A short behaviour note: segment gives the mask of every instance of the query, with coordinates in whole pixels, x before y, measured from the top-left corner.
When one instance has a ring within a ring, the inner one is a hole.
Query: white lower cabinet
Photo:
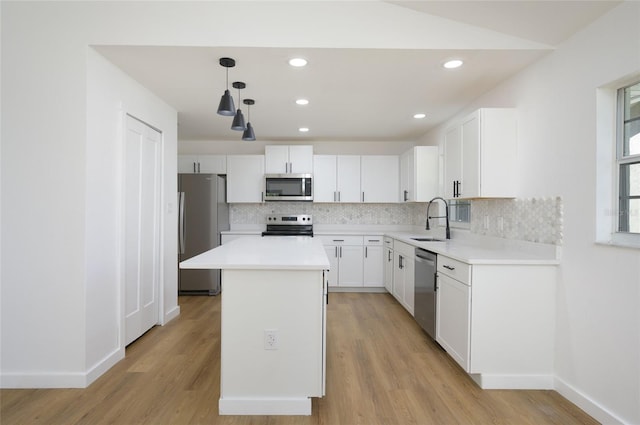
[[[394,241],[394,256],[393,289],[393,295],[409,313],[414,314],[415,264],[414,255],[415,257],[415,248],[408,244],[398,241]]]
[[[394,253],[393,246],[394,240],[388,237],[384,237],[384,251],[383,264],[384,286],[388,293],[393,294],[393,285],[394,263]]]
[[[437,301],[436,340],[465,371],[469,371],[470,313],[471,302],[469,286],[444,274],[440,274],[438,278]]]
[[[383,236],[368,236],[364,235],[364,249],[363,272],[363,286],[368,287],[384,287],[383,261]]]
[[[482,388],[537,389],[552,389],[554,384],[553,365],[555,314],[555,282],[556,266],[547,264],[469,264],[438,254],[437,267],[437,297],[436,340],[448,353]]]
[[[363,281],[364,249],[362,236],[324,235],[320,236],[330,263],[329,282],[329,287],[363,287]]]

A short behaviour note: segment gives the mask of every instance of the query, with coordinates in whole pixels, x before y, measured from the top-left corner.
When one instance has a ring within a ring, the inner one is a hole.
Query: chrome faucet
[[[435,197],[429,201],[427,208],[426,230],[430,230],[429,219],[434,218],[446,218],[446,239],[450,239],[449,213],[449,209],[447,201],[441,197]],[[445,205],[445,216],[429,216],[429,209],[433,201],[438,200],[438,199],[443,201]]]

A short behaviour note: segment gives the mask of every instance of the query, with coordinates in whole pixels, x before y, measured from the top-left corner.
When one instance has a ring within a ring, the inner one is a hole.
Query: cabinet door
[[[198,155],[199,169],[200,174],[201,173],[226,174],[226,155]]]
[[[415,200],[414,174],[414,154],[412,149],[401,155],[400,162],[400,199],[403,203]]]
[[[472,115],[463,122],[462,127],[462,169],[463,173],[462,178],[462,187],[460,191],[460,196],[467,198],[472,198],[481,196],[480,191],[480,144],[479,121],[479,115],[477,113]],[[504,176],[505,179],[510,178],[509,176]]]
[[[339,266],[338,275],[339,286],[354,287],[363,286],[363,246],[349,246],[347,245],[338,247],[339,251]]]
[[[307,174],[313,172],[313,147],[310,145],[303,145],[301,146],[289,146],[289,152],[290,172],[296,174]]]
[[[470,311],[471,307],[470,292],[470,287],[439,272],[437,285],[436,330],[436,340],[465,371],[469,371],[470,343]]]
[[[264,155],[229,155],[227,158],[227,201],[230,203],[259,203],[263,202],[264,171]]]
[[[385,247],[384,250],[384,259],[383,257],[384,265],[384,285],[389,293],[393,293],[393,284],[394,266],[393,268],[394,253],[392,249]]]
[[[361,181],[362,201],[374,203],[395,203],[399,201],[398,195],[399,191],[399,157],[394,155],[369,155],[361,157]]]
[[[339,268],[338,247],[334,245],[325,245],[324,248],[330,264],[330,268],[328,277],[329,287],[334,287],[338,286],[338,276]]]
[[[448,199],[454,198],[455,189],[454,185],[462,180],[462,131],[460,126],[456,126],[446,132],[444,146],[445,165],[444,174],[444,197]]]
[[[314,202],[328,202],[332,203],[337,201],[336,194],[337,175],[336,164],[336,156],[332,155],[315,155],[313,162],[313,182]]]
[[[365,245],[364,249],[365,249],[363,273],[364,286],[369,287],[383,287],[384,283],[383,264],[384,266],[383,250],[383,246],[379,245]]]
[[[394,262],[393,285],[393,294],[396,299],[402,304],[404,299],[404,265],[406,262],[406,258],[399,253],[395,252]]]
[[[288,173],[289,151],[289,147],[285,145],[267,145],[265,148],[265,173],[270,174],[283,174]]]
[[[406,309],[413,315],[414,315],[415,281],[415,261],[413,257],[406,257],[404,265],[404,304]]]
[[[178,166],[177,164],[178,173],[182,173],[189,174],[198,172],[198,157],[195,155],[179,155],[178,158]]]
[[[354,155],[341,155],[337,157],[337,184],[338,198],[339,202],[345,202],[354,203],[361,202],[360,183],[360,156]]]

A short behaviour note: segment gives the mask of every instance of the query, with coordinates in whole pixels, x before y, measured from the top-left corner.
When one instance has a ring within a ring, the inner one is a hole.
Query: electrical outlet
[[[264,329],[264,350],[276,350],[279,348],[278,333],[278,329]]]

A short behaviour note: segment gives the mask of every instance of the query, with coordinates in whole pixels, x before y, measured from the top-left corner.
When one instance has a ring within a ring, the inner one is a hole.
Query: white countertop
[[[405,243],[470,264],[501,265],[560,265],[559,248],[553,245],[540,244],[521,241],[515,241],[498,238],[481,237],[469,238],[458,238],[454,237],[444,242],[421,242],[410,239],[414,237],[425,237],[425,234],[420,234],[404,232],[393,232],[384,234]]]
[[[319,239],[310,237],[277,237],[247,236],[223,245],[181,262],[179,266],[183,269],[241,269],[298,270],[328,270],[330,265],[322,243]]]

